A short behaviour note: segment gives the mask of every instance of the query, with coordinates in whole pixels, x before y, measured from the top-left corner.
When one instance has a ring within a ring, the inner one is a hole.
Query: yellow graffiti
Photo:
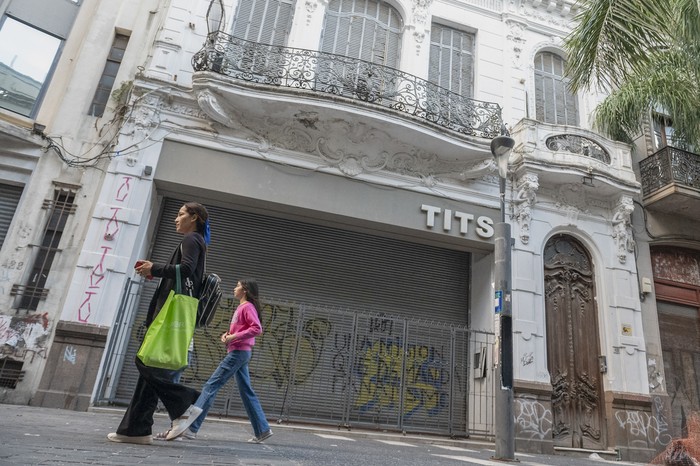
[[[401,390],[404,386],[403,415],[409,415],[423,409],[429,414],[435,414],[446,405],[445,395],[441,388],[446,384],[443,368],[435,367],[430,348],[426,346],[414,346],[407,348],[405,359],[400,345],[378,341],[367,347],[361,360],[361,379],[354,405],[362,411],[370,411],[378,409],[398,409],[401,401]],[[401,367],[405,362],[405,368]]]

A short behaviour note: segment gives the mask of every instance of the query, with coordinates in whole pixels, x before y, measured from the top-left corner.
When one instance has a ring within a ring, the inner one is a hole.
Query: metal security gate
[[[468,308],[469,254],[332,228],[212,207],[212,243],[208,257],[208,269],[222,275],[226,294],[211,328],[195,332],[196,359],[183,375],[183,382],[200,388],[225,354],[217,336],[227,328],[235,304],[230,293],[237,279],[253,276],[258,280],[266,307],[263,313],[264,334],[258,341],[251,366],[255,387],[270,419],[303,419],[347,425],[362,424],[458,434],[466,434],[468,403],[474,403],[481,419],[474,430],[488,432],[490,428],[489,389],[480,389],[484,399],[470,402],[467,396],[472,378],[468,356],[469,332],[466,328]],[[125,362],[115,385],[101,394],[103,402],[126,403],[130,398],[138,376],[132,362],[144,332],[143,321],[157,282],[144,282],[132,325],[124,314],[124,330],[129,327],[128,345],[120,350]],[[151,258],[156,261],[167,261],[181,237],[174,232],[173,220],[183,201],[166,199]],[[221,391],[211,411],[212,415],[244,415],[234,384]],[[479,334],[479,349],[491,344],[489,335]],[[486,378],[481,378],[478,385],[486,387]],[[443,323],[428,324],[426,318]]]
[[[354,313],[350,311],[299,304],[263,301],[262,321],[265,333],[258,338],[250,368],[253,384],[270,422],[300,421],[331,424],[341,427],[362,427],[449,435],[491,437],[493,433],[493,375],[488,368],[488,356],[493,350],[493,334],[470,330],[457,326],[402,318]],[[212,327],[195,332],[196,358],[183,374],[182,383],[200,388],[225,354],[217,336],[227,328],[233,302],[228,298],[217,314]],[[116,331],[114,339],[107,346],[110,367],[104,372],[120,380],[116,387],[110,386],[107,375],[99,382],[97,404],[127,404],[134,388],[126,385],[118,371],[130,372],[137,347],[131,343],[126,347]],[[233,379],[221,390],[209,415],[246,417]],[[137,323],[128,329],[132,341],[143,336],[142,327]],[[127,285],[122,303],[133,299],[133,289]],[[124,313],[117,327],[128,327],[128,313]],[[121,369],[116,361],[126,361]]]

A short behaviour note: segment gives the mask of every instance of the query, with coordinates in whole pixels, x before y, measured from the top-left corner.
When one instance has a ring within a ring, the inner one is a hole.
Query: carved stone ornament
[[[617,203],[611,223],[612,223],[613,232],[612,237],[615,239],[618,259],[620,263],[625,264],[628,252],[633,252],[636,244],[633,238],[631,223],[631,216],[634,210],[634,206],[632,198],[628,196],[621,196]]]
[[[538,179],[537,175],[528,173],[521,177],[518,182],[516,195],[513,200],[514,208],[514,216],[520,228],[520,239],[523,244],[528,244],[530,235],[530,225],[532,217],[531,211],[536,201],[536,194],[539,187]]]

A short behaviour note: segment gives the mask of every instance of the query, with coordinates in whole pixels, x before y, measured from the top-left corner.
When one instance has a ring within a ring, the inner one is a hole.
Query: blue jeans
[[[251,386],[248,365],[251,358],[251,351],[234,350],[228,353],[203,387],[201,394],[194,404],[203,410],[201,414],[189,428],[193,432],[198,432],[208,412],[212,405],[219,390],[229,381],[231,377],[235,376],[241,398],[254,432],[255,437],[259,437],[262,433],[267,432],[270,428],[257,396]]]

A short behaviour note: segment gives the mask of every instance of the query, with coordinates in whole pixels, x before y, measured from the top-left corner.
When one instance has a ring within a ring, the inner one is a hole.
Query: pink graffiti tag
[[[123,177],[123,182],[118,189],[115,199],[116,200],[120,202],[123,202],[128,196],[130,189],[130,183],[131,177]]]
[[[102,246],[103,253],[99,263],[94,267],[89,278],[90,282],[89,289],[100,289],[100,283],[105,279],[104,272],[105,274],[104,263],[107,254],[111,249],[110,247]],[[81,304],[78,310],[78,319],[82,322],[87,322],[91,314],[91,304],[90,302],[92,298],[98,292],[94,291],[88,291],[86,290],[84,294],[88,296],[86,298]]]
[[[97,294],[97,292],[86,291],[84,295],[87,295],[86,299],[82,302],[79,308],[79,314],[78,319],[82,322],[87,322],[91,314],[91,305],[90,301],[93,296]],[[85,313],[84,308],[87,308]]]
[[[112,241],[116,236],[119,230],[119,225],[118,214],[121,208],[117,207],[112,207],[111,210],[113,211],[110,219],[106,226],[104,235],[104,239],[108,241]]]

